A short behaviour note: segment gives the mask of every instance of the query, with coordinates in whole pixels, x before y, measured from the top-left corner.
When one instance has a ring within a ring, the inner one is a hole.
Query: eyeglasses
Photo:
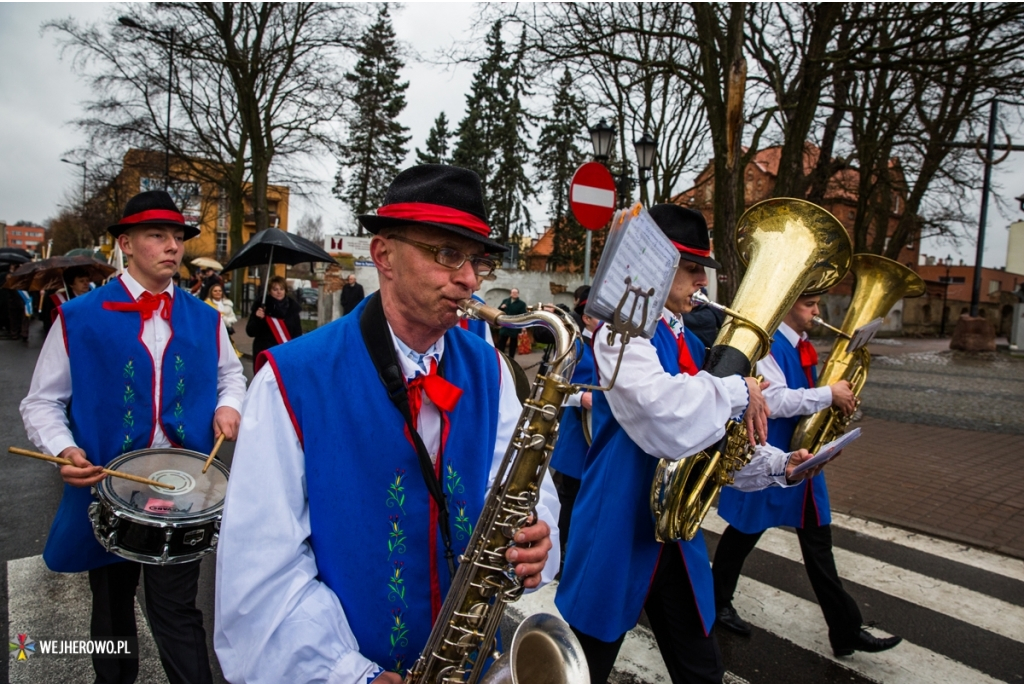
[[[484,278],[491,276],[497,267],[496,262],[490,258],[476,255],[467,255],[456,249],[448,247],[441,247],[420,242],[398,235],[393,235],[389,238],[410,244],[433,254],[436,262],[443,266],[454,269],[459,269],[469,260],[477,276]]]

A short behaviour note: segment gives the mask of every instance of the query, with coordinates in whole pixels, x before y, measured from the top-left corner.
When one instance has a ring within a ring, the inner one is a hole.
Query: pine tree
[[[457,141],[452,154],[452,164],[475,171],[480,177],[485,193],[485,206],[487,206],[487,184],[493,164],[494,151],[493,138],[495,125],[494,116],[498,107],[495,94],[500,74],[507,57],[501,35],[501,23],[499,19],[492,27],[485,40],[488,51],[487,56],[474,74],[470,92],[466,98],[466,114],[460,122],[456,131]]]
[[[550,114],[538,138],[537,153],[538,178],[548,186],[551,198],[548,208],[548,219],[553,230],[554,247],[548,262],[556,266],[566,266],[571,269],[583,267],[585,230],[572,215],[569,205],[569,190],[572,177],[577,167],[585,161],[586,156],[579,146],[579,134],[587,128],[584,104],[573,89],[573,80],[569,71],[565,70],[552,104]]]
[[[359,58],[353,72],[346,73],[346,79],[355,86],[353,98],[354,110],[347,119],[349,134],[347,142],[341,146],[341,159],[333,193],[346,202],[355,214],[366,213],[381,205],[388,184],[396,176],[407,153],[408,130],[396,120],[406,106],[405,93],[409,83],[399,81],[398,75],[404,64],[399,57],[395,34],[386,4],[381,4],[376,22],[364,33],[357,52]]]
[[[450,144],[449,140],[452,134],[448,129],[448,121],[443,110],[436,119],[428,135],[425,146],[425,153],[416,147],[417,164],[448,164],[452,161],[449,155]]]
[[[490,213],[491,224],[502,242],[528,234],[532,227],[532,220],[526,205],[536,194],[527,170],[532,152],[529,145],[529,115],[521,101],[529,95],[530,78],[525,65],[525,29],[519,47],[508,66],[500,71],[495,92],[495,123],[493,143],[496,156],[493,173],[487,183],[489,196],[491,200]]]

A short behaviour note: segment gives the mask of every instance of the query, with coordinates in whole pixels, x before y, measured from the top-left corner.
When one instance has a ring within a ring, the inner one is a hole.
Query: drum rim
[[[188,524],[221,516],[226,498],[226,494],[219,504],[194,514],[157,516],[126,509],[127,516],[121,516],[141,524],[164,528],[168,527],[175,528],[184,527]],[[183,448],[167,447],[151,447],[125,453],[117,456],[104,466],[109,469],[117,470],[120,465],[133,457],[154,453],[166,453],[170,452],[190,456],[205,462],[209,455]],[[113,477],[107,477],[95,484],[97,499],[111,507],[119,516],[122,512],[112,506],[113,501],[123,506],[123,501],[112,492],[109,483]],[[210,467],[215,467],[224,475],[226,482],[229,478],[229,469],[215,458]],[[177,525],[163,525],[157,522],[172,522]]]

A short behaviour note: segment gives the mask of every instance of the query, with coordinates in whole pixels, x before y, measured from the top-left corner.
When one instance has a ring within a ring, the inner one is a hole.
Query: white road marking
[[[1001,555],[962,544],[934,538],[925,535],[838,513],[832,511],[833,525],[856,533],[891,542],[979,569],[1018,580],[1024,581],[1024,560]]]
[[[89,639],[92,596],[87,573],[69,574],[53,573],[46,568],[41,556],[7,561],[8,581],[8,619],[11,634],[26,633],[29,638],[68,639]],[[96,680],[89,655],[56,658],[35,655],[22,662],[9,661],[10,683],[87,683]],[[166,683],[167,679],[159,658],[158,651],[141,608],[136,600],[135,609],[139,635],[140,667],[137,681],[145,683]]]
[[[840,577],[884,593],[1003,636],[1015,641],[1024,643],[1024,609],[999,599],[866,556],[835,547],[833,552]],[[778,528],[766,530],[757,544],[759,549],[799,563],[804,563],[796,535]],[[705,517],[704,528],[721,534],[728,524],[713,510]]]
[[[747,621],[803,648],[819,654],[876,682],[889,683],[989,683],[1002,682],[952,659],[904,640],[901,644],[889,651],[872,654],[856,652],[851,657],[835,658],[827,637],[828,630],[818,605],[746,577],[741,577],[734,600],[737,611]],[[885,635],[880,631],[871,629],[877,635]]]
[[[610,208],[614,208],[615,202],[615,195],[614,191],[596,187],[580,185],[572,185],[572,201],[578,203],[598,206]]]

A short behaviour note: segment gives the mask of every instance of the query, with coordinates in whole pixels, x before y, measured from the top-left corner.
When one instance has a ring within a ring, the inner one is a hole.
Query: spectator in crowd
[[[199,294],[200,299],[206,300],[209,296],[209,292],[212,286],[216,284],[219,284],[223,286],[223,280],[219,274],[212,268],[207,268],[205,272],[205,276],[202,281],[202,285]]]
[[[344,315],[349,313],[365,298],[363,286],[357,283],[356,276],[353,274],[348,276],[346,284],[342,287],[341,302]]]
[[[497,346],[497,350],[505,352],[510,359],[514,359],[517,351],[518,343],[518,337],[520,329],[503,327],[499,329],[499,337]],[[503,300],[499,308],[506,314],[512,316],[525,314],[527,311],[526,303],[519,299],[519,290],[513,287],[510,292],[510,297]]]
[[[247,322],[246,333],[253,338],[253,355],[256,359],[261,352],[276,345],[284,343],[302,334],[300,315],[301,307],[295,299],[286,296],[286,285],[283,277],[277,276],[270,279],[267,300],[254,311]]]
[[[234,311],[232,301],[224,296],[224,288],[222,284],[216,283],[211,286],[206,303],[218,310],[227,329],[229,336],[234,335],[234,325],[237,321],[237,317]]]

